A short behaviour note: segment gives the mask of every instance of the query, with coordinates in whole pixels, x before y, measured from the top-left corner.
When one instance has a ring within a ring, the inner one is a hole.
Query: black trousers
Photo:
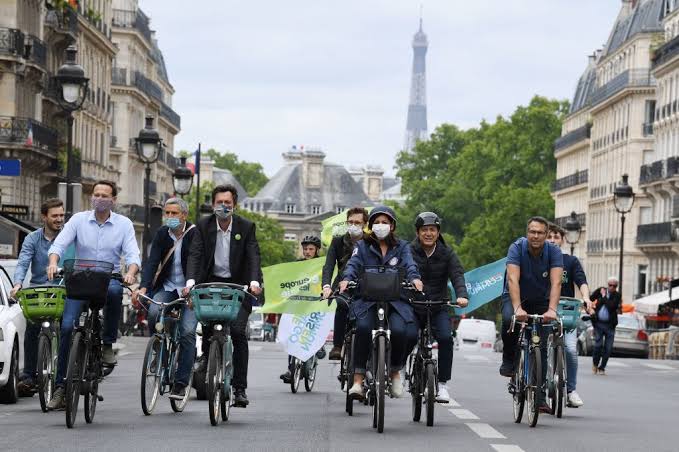
[[[246,328],[251,308],[249,301],[245,301],[240,311],[236,320],[230,324],[230,333],[233,343],[234,374],[232,383],[235,388],[240,388],[245,389],[247,386],[247,377],[249,357],[249,350],[246,332]],[[210,340],[213,334],[212,326],[203,328],[201,345],[203,356],[207,357],[209,352]],[[208,282],[238,283],[231,279],[218,277],[213,275]]]

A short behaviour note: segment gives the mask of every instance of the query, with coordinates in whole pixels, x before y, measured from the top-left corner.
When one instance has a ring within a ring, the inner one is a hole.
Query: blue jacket
[[[411,282],[416,279],[420,279],[419,270],[412,256],[409,243],[399,239],[397,244],[389,249],[383,258],[379,247],[362,239],[357,244],[350,259],[347,263],[343,275],[343,280],[352,281],[357,281],[362,273],[364,266],[373,266],[380,265],[401,267],[405,269],[406,279]],[[403,293],[400,300],[390,303],[407,323],[414,322],[415,318],[413,310],[406,297]],[[375,303],[356,298],[352,306],[353,315],[357,318],[361,318],[365,316]]]

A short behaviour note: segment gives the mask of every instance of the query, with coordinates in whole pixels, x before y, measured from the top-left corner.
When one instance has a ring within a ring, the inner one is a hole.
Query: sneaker
[[[194,367],[194,372],[199,373],[205,373],[207,368],[207,363],[208,359],[206,355],[204,354],[198,358]]]
[[[598,372],[598,367],[595,365],[593,365],[592,368],[593,374],[595,374],[595,376]]]
[[[17,383],[17,387],[18,393],[20,397],[32,397],[37,390],[36,386],[31,378],[24,378]]]
[[[283,375],[282,373],[279,378],[286,384],[290,384],[292,380],[292,375],[290,371],[286,371]]]
[[[117,363],[116,357],[111,344],[104,344],[102,351],[102,361],[103,365],[111,367],[116,365]]]
[[[47,407],[48,410],[58,410],[65,409],[65,389],[62,387],[57,387],[52,397],[52,399],[48,402]]]
[[[436,397],[436,402],[446,404],[450,402],[450,396],[446,387],[445,383],[443,383],[439,382],[438,387],[438,393]]]
[[[598,369],[598,374],[604,376],[606,375],[606,373],[605,369],[601,368]]]
[[[567,406],[569,407],[576,408],[582,406],[584,403],[578,394],[574,391],[568,393],[567,400]]]
[[[169,397],[170,399],[181,400],[185,397],[186,393],[186,386],[178,383],[174,383],[172,390]]]
[[[551,414],[551,410],[550,406],[545,402],[547,401],[543,401],[539,403],[538,409],[540,413],[544,413]]]
[[[363,400],[365,396],[364,392],[363,385],[358,383],[354,383],[350,389],[349,391],[349,395],[353,400],[357,400],[361,401]]]
[[[342,347],[340,346],[333,346],[329,354],[329,360],[341,360],[341,353]]]
[[[393,398],[399,398],[403,396],[404,389],[401,378],[397,378],[392,378],[391,383],[390,389],[390,393]]]
[[[321,359],[325,358],[326,354],[326,352],[324,348],[323,347],[317,351],[316,354],[316,358],[320,360]]]
[[[503,361],[501,366],[499,370],[500,375],[504,377],[512,378],[514,375],[515,371],[515,367],[513,362],[506,360],[503,357]]]
[[[234,401],[233,406],[235,407],[246,408],[249,403],[249,401],[247,397],[246,392],[244,388],[234,388]]]

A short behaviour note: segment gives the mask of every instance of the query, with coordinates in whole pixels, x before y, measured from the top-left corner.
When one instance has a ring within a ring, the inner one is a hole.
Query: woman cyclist
[[[368,222],[371,233],[364,240],[359,241],[346,267],[340,286],[340,291],[344,293],[349,282],[358,280],[366,266],[400,267],[404,269],[406,278],[420,291],[423,287],[417,266],[413,260],[408,242],[396,238],[394,233],[396,226],[396,215],[390,207],[378,206],[371,211]],[[401,298],[390,303],[391,308],[388,319],[391,336],[391,353],[390,372],[392,397],[402,397],[403,387],[399,372],[405,363],[410,345],[417,341],[417,329],[414,311],[403,294]],[[350,390],[351,397],[360,400],[364,398],[363,382],[365,377],[366,365],[371,349],[371,333],[375,326],[376,320],[375,303],[357,298],[352,305],[352,315],[356,321],[355,367],[354,382]]]

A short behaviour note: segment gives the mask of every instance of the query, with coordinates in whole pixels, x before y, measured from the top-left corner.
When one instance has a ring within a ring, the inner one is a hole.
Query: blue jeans
[[[61,332],[56,381],[58,386],[64,386],[64,380],[67,369],[69,352],[71,345],[71,340],[72,332],[76,323],[79,319],[81,313],[86,305],[86,301],[67,298],[65,303],[61,326]],[[102,338],[104,344],[112,344],[116,342],[118,330],[118,326],[122,310],[122,299],[123,289],[120,283],[116,280],[111,280],[109,284],[107,295],[107,299],[103,309],[104,313],[103,331]]]
[[[22,373],[20,377],[21,380],[34,380],[36,372],[38,349],[38,339],[41,328],[41,322],[31,323],[27,321],[24,337],[24,365]]]
[[[576,390],[577,382],[578,359],[577,344],[577,329],[564,333],[565,353],[567,376],[567,392],[569,393]]]
[[[606,366],[611,353],[613,345],[615,333],[615,328],[610,326],[608,323],[601,323],[597,322],[594,326],[594,338],[593,361],[593,365],[604,371]]]
[[[437,311],[433,311],[431,315],[431,321],[432,335],[438,343],[438,375],[440,383],[445,383],[451,379],[453,356],[453,340],[449,313],[444,308]],[[426,312],[416,312],[420,328],[424,328],[426,321]]]
[[[175,379],[175,383],[185,386],[189,384],[189,379],[192,367],[195,360],[196,348],[195,350],[197,320],[193,310],[185,305],[181,307],[181,314],[179,322],[179,337],[180,351],[178,359],[178,367]],[[155,325],[160,316],[161,306],[151,303],[150,304],[147,317],[151,335],[155,330]],[[180,297],[176,291],[166,291],[162,290],[154,294],[153,298],[155,301],[168,303]],[[166,322],[166,326],[170,323],[171,322]]]
[[[395,309],[389,311],[388,321],[388,325],[391,332],[390,344],[391,344],[390,356],[391,356],[390,368],[391,372],[398,371],[404,367],[409,351],[413,348],[417,341],[417,327],[415,323],[407,323]],[[355,372],[361,374],[365,374],[366,365],[372,349],[372,330],[376,328],[376,307],[372,306],[367,314],[360,318],[356,318],[355,368]]]

